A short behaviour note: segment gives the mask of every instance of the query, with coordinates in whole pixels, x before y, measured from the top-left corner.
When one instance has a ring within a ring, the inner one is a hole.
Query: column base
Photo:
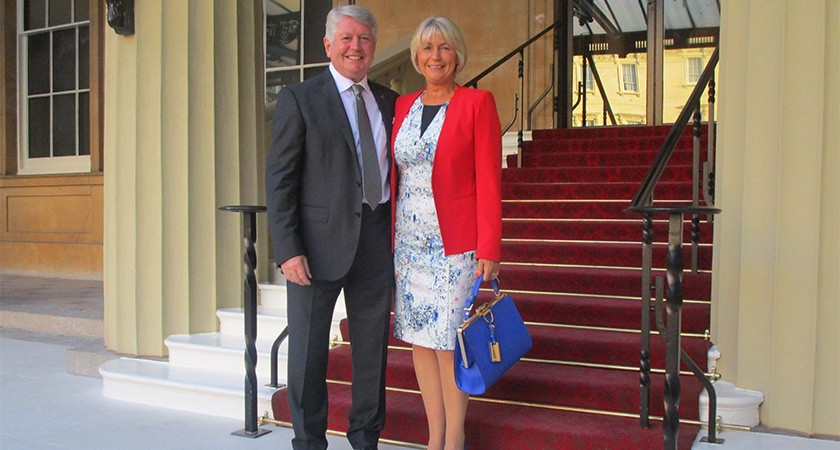
[[[721,421],[725,424],[753,427],[759,425],[759,407],[764,399],[763,393],[756,391],[742,389],[729,382],[720,380],[714,383],[715,390],[717,397],[717,415],[721,417]],[[705,389],[700,395],[699,402],[699,416],[701,422],[708,422],[709,400],[708,394]]]

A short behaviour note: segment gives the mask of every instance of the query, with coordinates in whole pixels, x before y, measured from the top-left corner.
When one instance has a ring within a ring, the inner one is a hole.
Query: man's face
[[[340,74],[356,82],[360,81],[366,76],[367,72],[373,61],[375,49],[375,43],[374,38],[369,27],[354,19],[344,16],[336,24],[336,31],[331,43],[325,36],[324,41],[326,53],[333,65]]]

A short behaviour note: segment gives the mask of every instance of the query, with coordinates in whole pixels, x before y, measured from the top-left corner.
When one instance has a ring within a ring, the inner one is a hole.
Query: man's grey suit
[[[272,128],[272,143],[266,166],[266,193],[269,227],[275,259],[279,264],[295,256],[306,255],[312,276],[312,284],[307,287],[288,282],[289,357],[288,390],[289,404],[296,436],[292,443],[295,449],[326,448],[327,407],[326,374],[330,325],[337,296],[343,287],[353,352],[353,401],[348,438],[354,448],[375,446],[385,418],[384,382],[393,280],[393,262],[391,250],[390,208],[386,203],[372,210],[362,201],[362,179],[351,127],[331,73],[327,71],[302,83],[285,87],[279,93]],[[370,81],[370,87],[381,112],[389,143],[397,93]]]

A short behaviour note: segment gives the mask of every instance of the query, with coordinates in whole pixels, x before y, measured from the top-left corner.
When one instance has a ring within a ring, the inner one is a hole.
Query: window
[[[690,84],[696,84],[700,77],[704,68],[702,58],[698,57],[692,57],[687,60],[687,82]]]
[[[622,90],[628,92],[638,92],[637,73],[635,64],[622,64]]]
[[[18,54],[19,80],[18,88],[20,127],[19,149],[20,153],[18,174],[29,174],[87,172],[91,170],[90,154],[89,19],[88,0],[18,0],[18,40],[21,44]]]
[[[286,85],[296,83],[321,73],[329,63],[323,44],[326,16],[332,6],[332,0],[294,0],[290,1],[264,0],[265,24],[265,86],[266,104],[273,102],[281,88]]]

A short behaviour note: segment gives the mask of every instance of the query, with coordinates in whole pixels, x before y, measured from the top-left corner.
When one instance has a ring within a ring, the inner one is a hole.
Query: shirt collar
[[[367,76],[360,81],[361,82],[356,83],[340,74],[334,67],[330,62],[329,69],[334,79],[336,85],[339,92],[342,93],[351,88],[353,84],[358,84],[364,87],[365,91],[371,92],[370,89]]]

